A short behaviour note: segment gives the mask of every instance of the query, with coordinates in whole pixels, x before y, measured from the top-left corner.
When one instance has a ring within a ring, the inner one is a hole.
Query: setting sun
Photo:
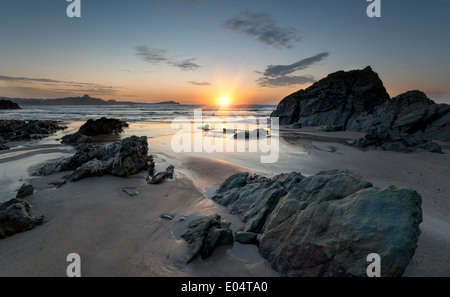
[[[220,105],[228,105],[229,103],[229,99],[226,97],[222,97],[219,99]]]

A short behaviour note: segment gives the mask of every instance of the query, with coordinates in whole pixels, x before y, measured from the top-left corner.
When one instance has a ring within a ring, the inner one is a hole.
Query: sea
[[[208,106],[202,105],[120,105],[115,106],[25,106],[18,110],[0,110],[0,119],[37,120],[50,120],[61,121],[60,125],[68,128],[41,140],[15,141],[7,143],[12,149],[0,151],[0,203],[8,200],[14,196],[20,186],[32,177],[37,168],[49,161],[70,156],[76,151],[73,146],[60,144],[60,140],[64,135],[75,133],[83,123],[90,119],[97,119],[104,117],[120,119],[130,124],[121,134],[103,137],[100,141],[105,143],[119,140],[134,135],[148,137],[149,153],[157,153],[162,157],[157,160],[161,167],[165,166],[165,162],[175,162],[180,156],[173,153],[171,146],[172,138],[177,131],[172,129],[171,125],[176,118],[183,118],[195,123],[194,111],[201,111],[204,122],[211,118],[225,122],[230,118],[244,120],[251,118],[268,118],[276,106],[271,105]],[[235,164],[259,164],[259,155],[249,154],[227,154],[220,153],[207,155],[212,158],[219,158]],[[203,133],[213,137],[222,137],[222,126],[214,123],[212,131]],[[203,127],[197,127],[194,129],[203,129]],[[207,154],[198,154],[205,157]]]
[[[220,117],[232,116],[235,117],[269,117],[272,111],[276,109],[276,105],[241,105],[219,106],[191,105],[116,105],[114,106],[27,106],[17,110],[0,110],[0,119],[40,120],[46,119],[66,122],[81,121],[103,117],[115,118],[129,122],[171,122],[177,117],[185,117],[192,119],[194,115],[194,110],[202,110],[204,118],[213,116]]]

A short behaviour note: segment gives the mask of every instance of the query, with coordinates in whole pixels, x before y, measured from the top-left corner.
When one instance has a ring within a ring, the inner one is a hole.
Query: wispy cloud
[[[292,27],[283,27],[278,25],[278,22],[266,13],[253,13],[248,10],[245,10],[236,16],[228,20],[221,25],[225,28],[240,33],[244,34],[264,44],[278,48],[292,48],[294,43],[300,41],[301,39],[300,35],[296,29]]]
[[[212,85],[208,82],[200,82],[192,81],[188,81],[187,83],[192,85],[199,86],[210,86]]]
[[[275,77],[283,75],[287,75],[299,70],[305,69],[312,65],[313,64],[321,61],[330,55],[329,54],[329,53],[324,52],[326,53],[321,53],[316,55],[312,57],[306,58],[292,64],[288,65],[269,65],[264,72],[263,75],[269,77]]]
[[[308,75],[302,75],[300,76],[291,74],[297,71],[307,69],[312,65],[323,60],[324,59],[329,56],[329,53],[321,53],[311,57],[303,59],[299,61],[289,65],[269,65],[264,72],[256,72],[263,76],[257,80],[257,84],[261,87],[278,87],[283,86],[298,85],[315,82],[314,76]]]
[[[155,63],[164,62],[168,60],[165,56],[167,51],[165,50],[154,48],[149,48],[145,46],[139,46],[135,48],[135,55],[137,56],[145,62],[151,63]]]
[[[310,75],[306,75],[304,76],[279,76],[274,78],[264,77],[258,79],[257,82],[260,87],[278,87],[295,85],[299,85],[308,83],[312,83],[316,81],[314,77]]]
[[[107,86],[100,84],[80,82],[76,82],[57,80],[45,78],[14,77],[8,76],[0,75],[0,81],[2,81],[6,84],[6,88],[33,94],[52,94],[65,95],[80,94],[113,95],[119,93],[119,87]]]
[[[188,59],[183,61],[177,62],[171,62],[170,64],[180,69],[185,71],[194,70],[201,68],[201,66],[193,62],[196,59],[194,58],[190,59]]]
[[[180,61],[177,61],[171,58],[167,57],[167,51],[162,49],[154,48],[150,48],[146,46],[139,46],[135,48],[135,55],[145,62],[151,64],[155,64],[164,63],[171,66],[178,68],[184,71],[191,71],[196,70],[203,67],[193,61],[197,59],[192,58]]]

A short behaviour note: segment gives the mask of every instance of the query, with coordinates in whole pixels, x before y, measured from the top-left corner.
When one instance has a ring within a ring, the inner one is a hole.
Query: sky
[[[276,104],[286,96],[315,82],[335,71],[361,69],[370,66],[379,74],[389,94],[393,97],[409,90],[421,90],[438,103],[450,103],[450,0],[381,0],[381,17],[369,18],[366,11],[371,2],[364,0],[143,0],[81,0],[81,18],[69,18],[66,11],[71,2],[64,0],[0,0],[0,97],[41,98],[55,98],[88,95],[98,98],[146,102],[173,100],[183,103],[213,104],[225,96],[233,104]]]

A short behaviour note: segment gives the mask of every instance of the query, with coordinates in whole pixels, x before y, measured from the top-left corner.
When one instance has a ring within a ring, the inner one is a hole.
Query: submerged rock
[[[30,214],[30,207],[28,203],[17,198],[15,198],[0,205],[0,239],[8,237],[20,232],[28,231],[36,226],[44,223],[44,217],[42,216],[38,218],[32,217]]]
[[[229,228],[229,225],[225,226],[222,223],[221,215],[215,215],[195,220],[188,224],[189,231],[181,236],[188,242],[188,258],[187,263],[190,263],[197,255],[201,255],[202,260],[208,258],[212,253],[216,246],[233,243],[233,236],[232,232]]]
[[[148,168],[148,158],[147,153],[148,149],[147,136],[142,137],[132,136],[119,141],[101,146],[85,145],[79,146],[77,152],[72,156],[48,163],[38,170],[38,175],[47,175],[59,172],[74,170],[72,173],[64,177],[63,180],[68,181],[77,181],[83,178],[92,176],[111,175],[121,177],[125,177],[136,174]]]
[[[321,172],[314,176],[305,177],[298,173],[282,174],[271,179],[247,176],[247,182],[231,183],[235,186],[230,187],[230,180],[241,180],[243,174],[232,176],[224,183],[226,190],[217,193],[213,200],[227,207],[230,213],[238,214],[245,223],[245,232],[258,233],[259,249],[262,256],[283,276],[366,276],[367,256],[372,253],[377,253],[381,256],[382,268],[382,276],[401,276],[415,251],[420,233],[419,225],[422,221],[421,196],[413,190],[405,188],[401,189],[392,186],[385,189],[377,189],[369,182],[347,171],[334,170]]]

